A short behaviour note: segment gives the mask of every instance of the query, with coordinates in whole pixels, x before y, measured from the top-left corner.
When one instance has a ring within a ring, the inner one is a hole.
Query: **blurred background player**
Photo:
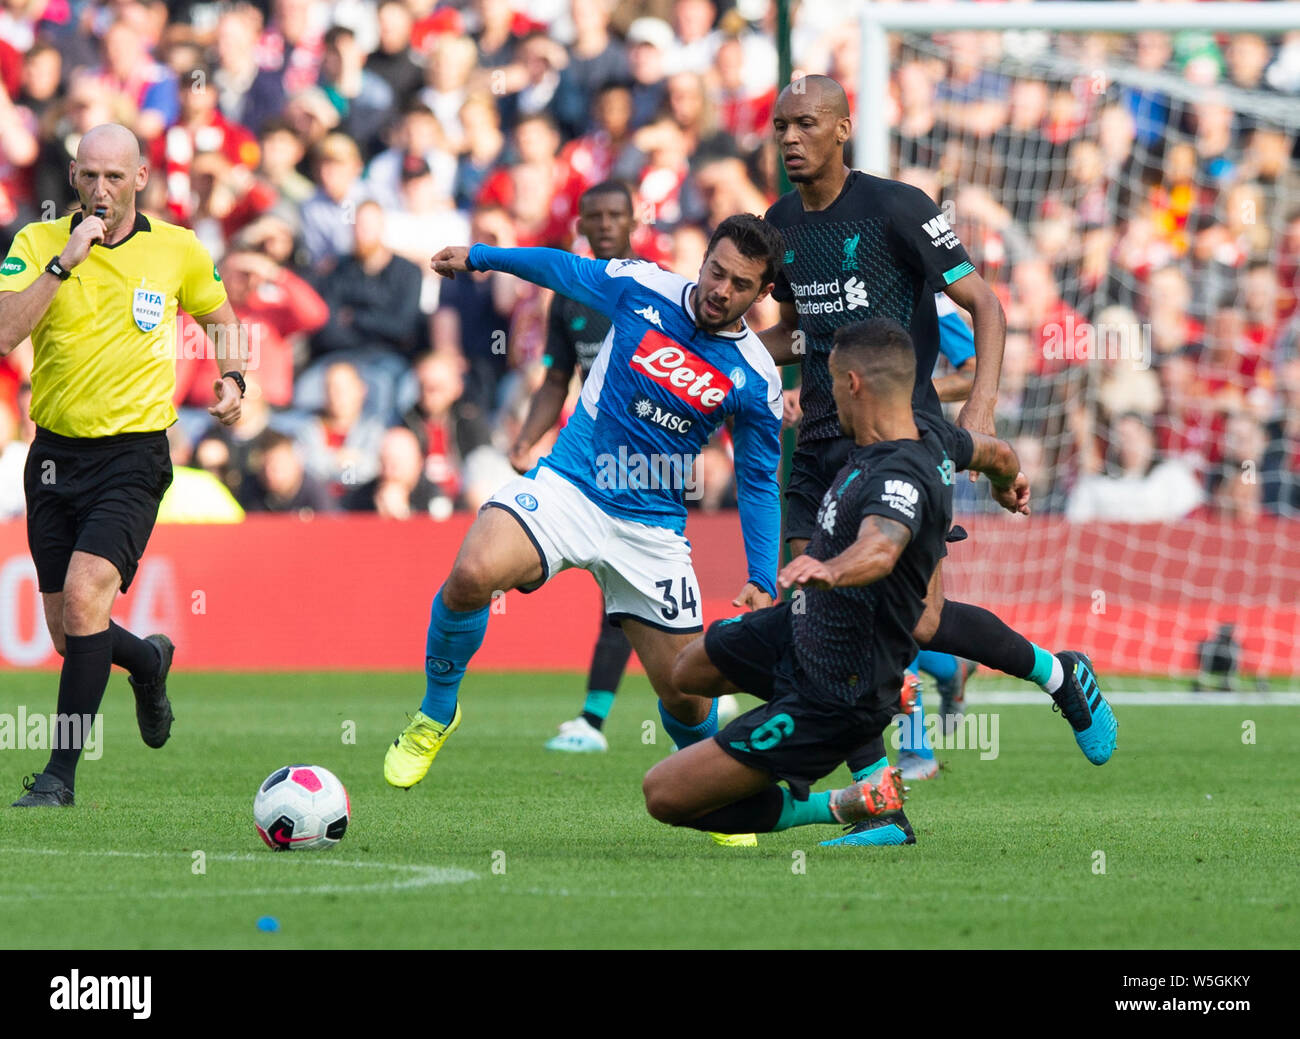
[[[856,320],[859,311],[892,317],[907,328],[917,355],[917,371],[932,372],[939,349],[939,321],[932,299],[940,290],[973,316],[976,368],[969,394],[956,423],[969,430],[992,435],[1006,324],[999,298],[978,274],[943,212],[918,188],[848,169],[842,151],[852,132],[848,101],[840,85],[826,76],[809,76],[788,86],[779,96],[772,120],[780,156],[795,190],[782,197],[766,215],[783,233],[786,249],[774,296],[781,305],[781,321],[761,335],[778,364],[801,362],[803,419],[788,486],[785,537],[793,555],[802,552],[814,530],[821,499],[853,445],[842,433],[835,413],[828,362],[835,328]],[[1114,745],[1114,721],[1108,705],[1092,693],[1100,688],[1087,658],[1077,654],[1056,656],[1025,639],[988,611],[973,605],[943,601],[941,565],[935,570],[916,638],[923,647],[965,657],[1041,685],[1064,713],[1085,756],[1096,765],[1108,760]],[[935,386],[928,377],[917,382],[914,392],[915,409],[942,415]],[[868,762],[854,756],[848,763],[856,776]],[[1095,700],[1102,715],[1094,720],[1089,700]]]
[[[613,323],[598,310],[557,294],[549,306],[545,360],[546,377],[533,397],[525,422],[510,452],[510,462],[519,473],[525,473],[536,464],[532,449],[560,419],[576,369],[584,383]],[[559,734],[546,743],[548,749],[575,752],[597,752],[609,749],[603,728],[632,649],[621,628],[607,617],[602,601],[600,630],[590,665],[586,696],[580,716],[561,724]],[[586,190],[580,198],[578,228],[597,260],[635,258],[630,239],[636,224],[631,193],[621,181],[603,181]]]

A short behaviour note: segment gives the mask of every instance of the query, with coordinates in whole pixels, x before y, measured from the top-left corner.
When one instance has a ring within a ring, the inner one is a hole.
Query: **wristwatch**
[[[58,256],[54,256],[45,266],[44,271],[53,275],[61,281],[66,281],[70,276],[70,270],[65,268],[59,263]]]
[[[235,382],[241,393],[241,399],[246,393],[246,382],[241,373],[235,370],[222,373],[222,379],[231,379]]]

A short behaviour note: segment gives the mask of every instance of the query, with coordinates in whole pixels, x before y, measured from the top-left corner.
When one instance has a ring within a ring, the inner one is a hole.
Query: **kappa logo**
[[[862,307],[869,307],[865,284],[856,277],[851,277],[844,282],[844,292],[847,309],[852,310]]]
[[[667,337],[649,329],[628,363],[698,412],[710,413],[720,405],[733,388],[733,383],[717,369],[700,358],[690,353]]]
[[[659,313],[652,305],[647,304],[644,308],[632,311],[636,314],[662,330],[663,327]]]

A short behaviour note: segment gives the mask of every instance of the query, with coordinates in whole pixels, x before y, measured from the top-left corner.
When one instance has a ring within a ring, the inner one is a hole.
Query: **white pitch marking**
[[[170,899],[174,898],[341,894],[407,890],[437,885],[460,884],[479,879],[476,873],[460,868],[294,856],[294,862],[311,865],[386,870],[409,874],[406,878],[355,884],[323,884],[286,887],[211,888],[205,881],[185,885],[184,890],[142,891],[138,889],[100,888],[94,892],[68,893],[43,892],[30,885],[0,891],[0,901],[52,899],[66,900],[114,896],[135,899]],[[0,845],[0,854],[138,858],[171,858],[190,859],[190,852],[149,852],[10,847]],[[207,855],[208,862],[249,862],[266,861],[268,855],[223,853]]]
[[[1113,705],[1132,706],[1183,706],[1300,705],[1300,692],[1221,692],[1159,691],[1148,692],[1134,691],[1114,691],[1102,689],[1107,701]],[[967,689],[967,703],[1002,705],[1051,705],[1049,694],[1034,690],[1006,691],[983,691]]]

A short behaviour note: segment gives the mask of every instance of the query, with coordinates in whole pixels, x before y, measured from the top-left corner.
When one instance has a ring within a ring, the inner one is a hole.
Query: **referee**
[[[99,710],[113,663],[129,671],[141,734],[148,747],[161,747],[168,738],[173,717],[165,686],[174,648],[165,634],[139,638],[109,620],[117,591],[129,589],[172,474],[165,431],[174,421],[175,318],[178,305],[195,317],[223,364],[210,413],[228,426],[238,419],[244,384],[238,322],[208,253],[192,232],[137,213],[135,197],[149,179],[135,135],[120,124],[102,124],[85,133],[70,164],[70,181],[80,200],[80,211],[59,220],[27,224],[18,234],[0,270],[0,356],[30,336],[33,342],[31,416],[38,428],[25,468],[28,535],[51,640],[63,658],[51,757],[44,771],[23,782],[26,792],[13,806],[72,806],[76,766],[87,729]]]

